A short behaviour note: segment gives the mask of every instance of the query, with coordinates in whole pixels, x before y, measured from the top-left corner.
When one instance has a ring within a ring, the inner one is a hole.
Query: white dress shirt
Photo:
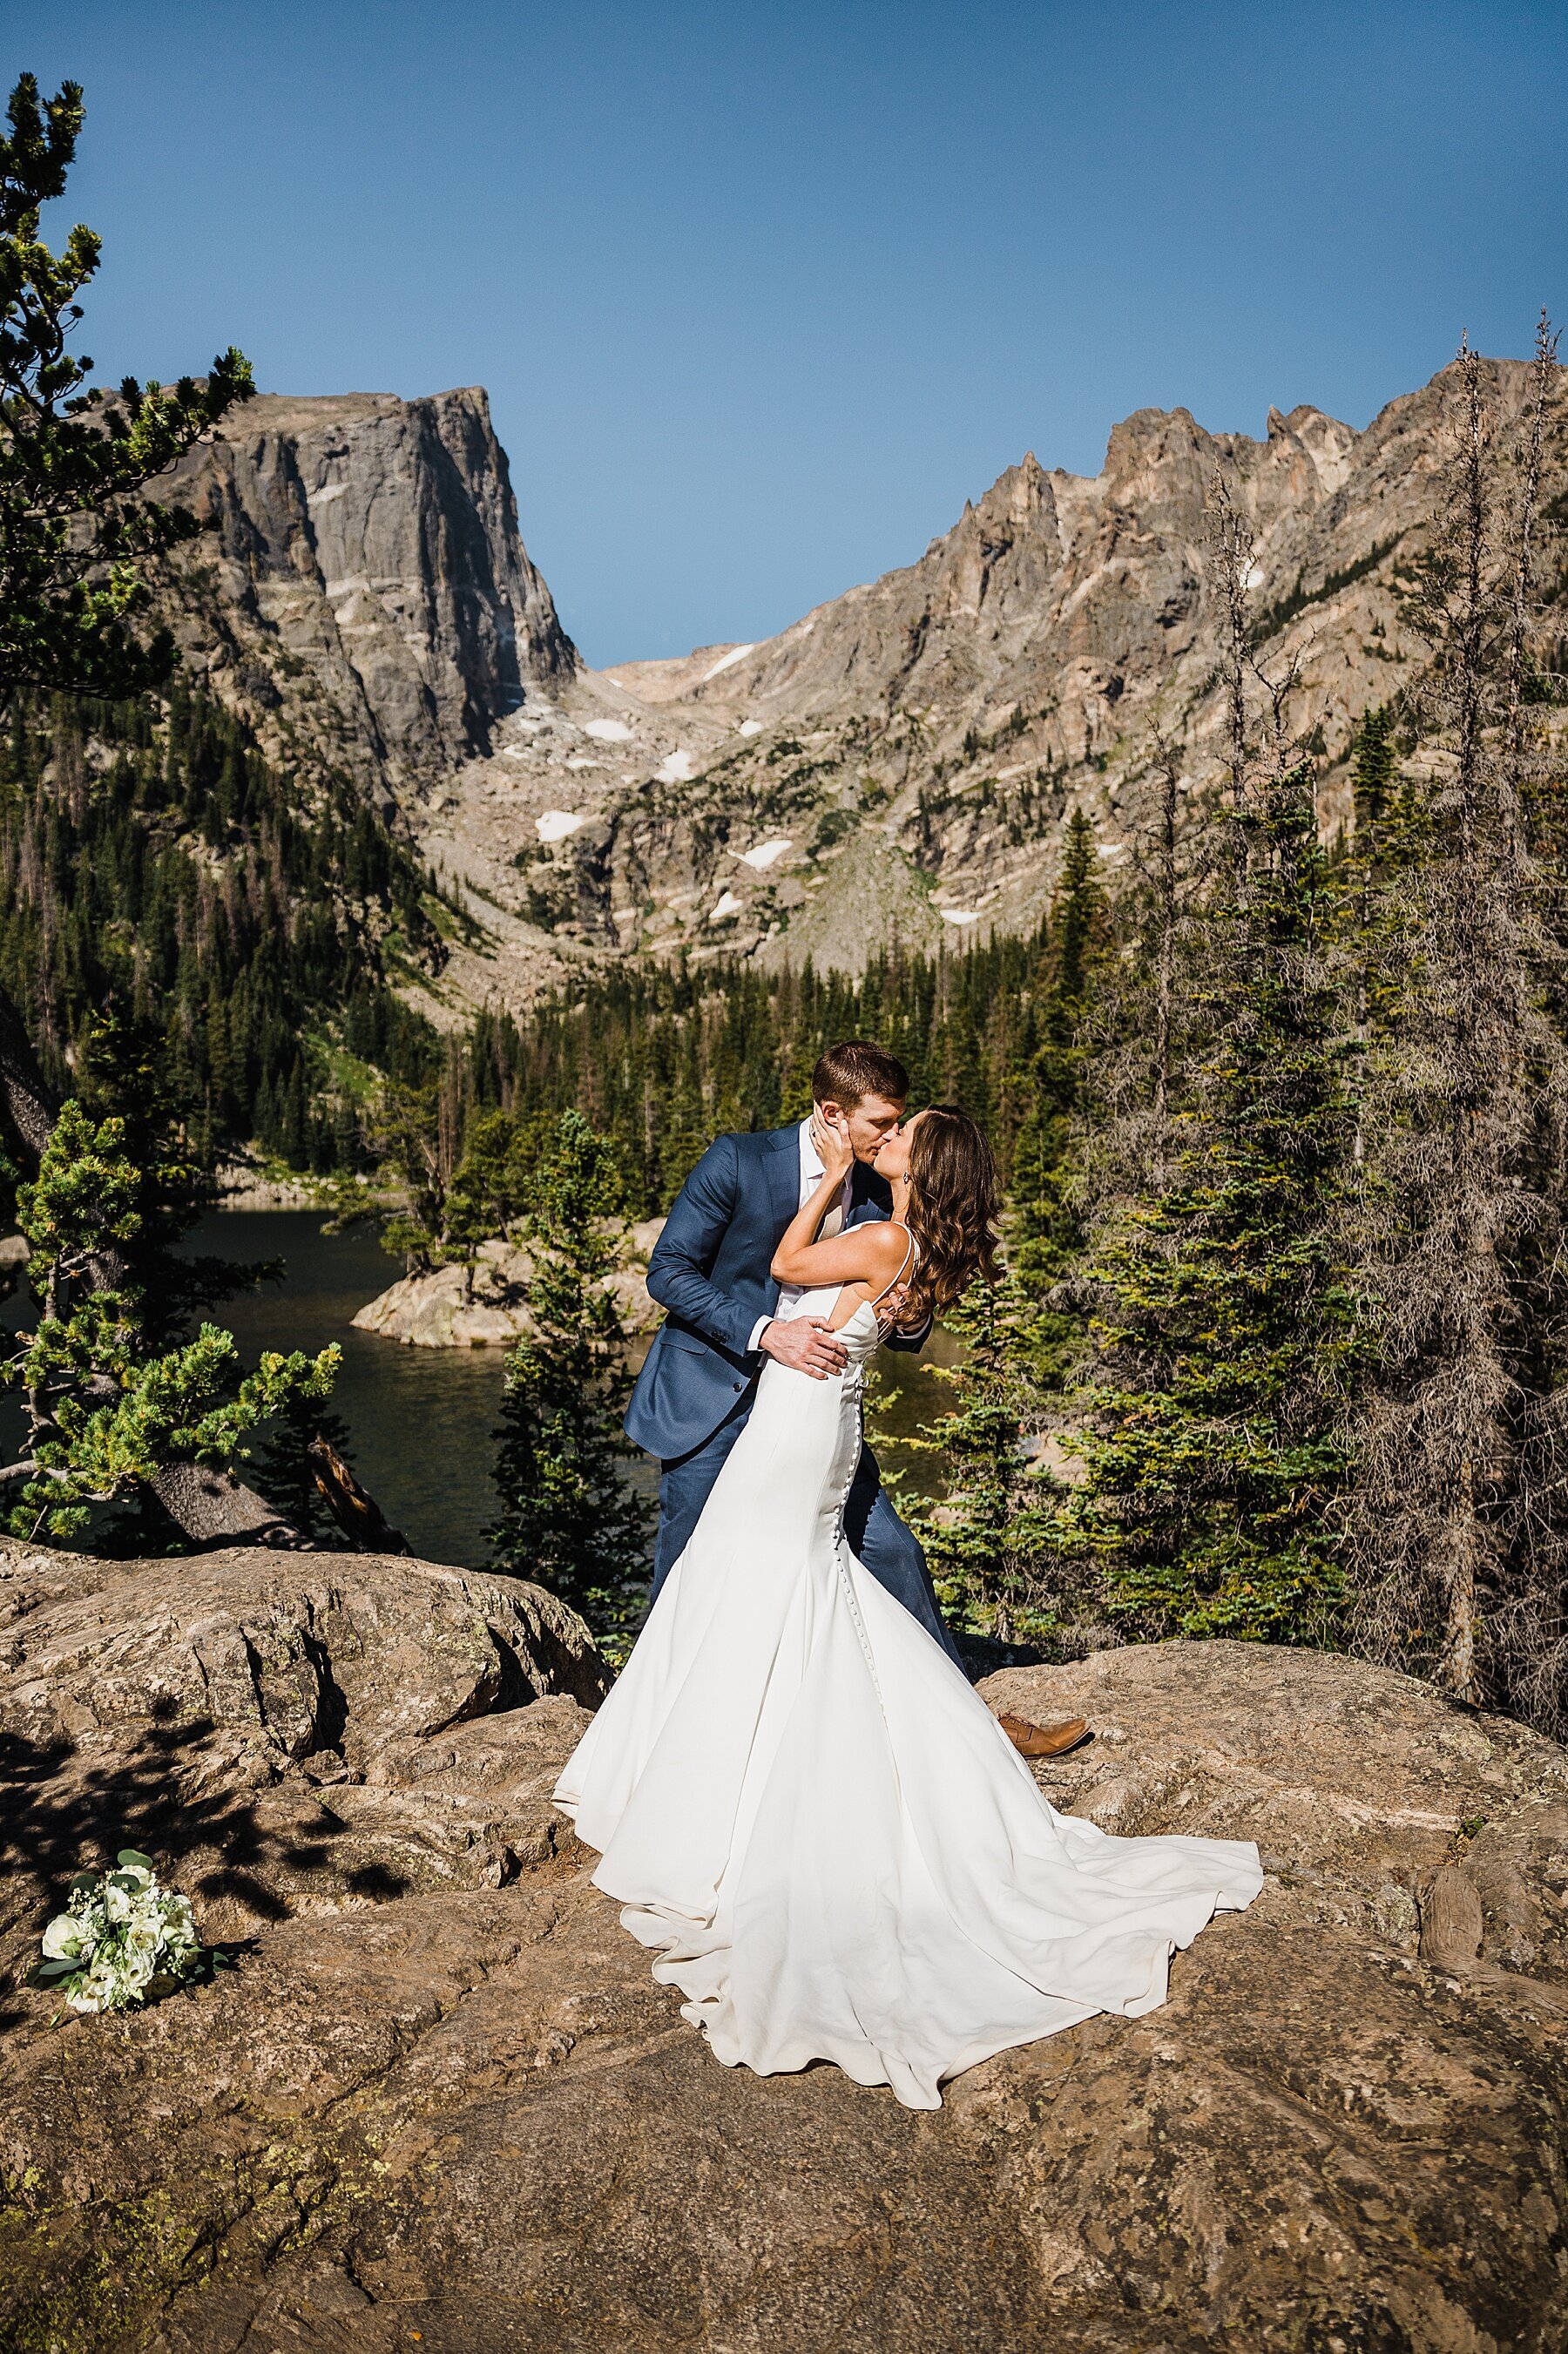
[[[803,1208],[816,1190],[826,1172],[811,1139],[812,1119],[809,1117],[800,1123],[799,1130],[800,1175],[797,1209]],[[851,1211],[853,1163],[844,1176],[839,1201],[829,1209],[818,1235],[819,1240],[842,1231]],[[760,1317],[753,1329],[747,1347],[755,1352],[769,1322],[790,1313],[794,1305],[802,1296],[803,1287],[787,1283],[781,1286],[778,1306],[772,1316]]]

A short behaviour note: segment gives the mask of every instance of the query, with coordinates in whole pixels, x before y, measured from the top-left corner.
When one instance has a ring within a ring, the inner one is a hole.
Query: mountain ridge
[[[457,946],[429,1011],[450,1023],[487,1001],[520,1009],[586,959],[728,952],[859,967],[893,937],[926,949],[976,926],[1027,930],[1050,899],[1068,812],[1085,809],[1113,875],[1147,812],[1154,732],[1174,742],[1194,791],[1223,768],[1224,714],[1216,682],[1220,616],[1207,575],[1206,504],[1217,473],[1255,536],[1256,627],[1266,654],[1299,665],[1288,717],[1319,755],[1324,832],[1348,821],[1347,747],[1362,711],[1398,694],[1426,658],[1407,615],[1408,568],[1425,541],[1451,425],[1452,369],[1389,403],[1360,431],[1308,403],[1269,412],[1264,439],[1207,431],[1187,408],[1139,410],[1112,425],[1098,476],[1046,469],[1027,451],[913,561],[827,600],[768,640],[593,672],[581,662],[518,535],[508,470],[478,391],[405,405],[387,396],[337,396],[376,409],[370,424],[275,395],[270,411],[188,463],[193,495],[216,514],[229,569],[202,591],[249,622],[203,614],[217,693],[265,653],[269,629],[306,676],[261,661],[299,737],[324,708],[328,725],[308,749],[355,736],[356,770],[402,811],[422,850],[486,928],[484,946]],[[1527,364],[1485,361],[1487,391],[1506,448],[1521,415]],[[312,517],[273,488],[291,475],[313,485],[338,572],[322,571]],[[1562,373],[1552,400],[1549,493],[1568,479]],[[442,481],[430,437],[460,451]]]

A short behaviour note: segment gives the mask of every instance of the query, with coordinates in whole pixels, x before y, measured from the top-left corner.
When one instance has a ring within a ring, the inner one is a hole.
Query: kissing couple
[[[907,1075],[881,1046],[854,1041],[829,1050],[813,1072],[813,1114],[796,1128],[719,1138],[686,1181],[649,1263],[648,1289],[668,1312],[635,1388],[625,1427],[662,1466],[652,1606],[628,1663],[560,1776],[555,1800],[599,1858],[593,1881],[620,1903],[622,1926],[656,1953],[652,1975],[683,1992],[683,2012],[722,2062],[778,2073],[823,2060],[918,2108],[939,2106],[941,2083],[984,2058],[1107,2011],[1136,2017],[1165,2000],[1170,1957],[1221,1908],[1245,1908],[1262,1886],[1253,1844],[1183,1837],[1118,1840],[1048,1805],[1019,1749],[971,1687],[939,1612],[920,1546],[894,1511],[863,1438],[864,1371],[881,1344],[915,1349],[972,1282],[992,1278],[1001,1184],[987,1140],[960,1108],[934,1105],[906,1119]],[[1050,1753],[1079,1737],[1076,1723],[1020,1744]]]

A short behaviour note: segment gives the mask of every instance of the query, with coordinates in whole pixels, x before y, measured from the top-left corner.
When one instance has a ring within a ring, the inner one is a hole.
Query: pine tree
[[[411,1085],[393,1080],[383,1087],[371,1123],[371,1141],[382,1162],[399,1179],[403,1198],[397,1211],[383,1223],[382,1245],[390,1253],[403,1255],[408,1273],[424,1273],[438,1264],[446,1218],[447,1172],[443,1172],[438,1121],[437,1092],[433,1084]]]
[[[9,1502],[5,1525],[29,1541],[79,1539],[99,1508],[136,1500],[171,1466],[194,1462],[222,1466],[242,1454],[248,1433],[297,1399],[321,1400],[330,1392],[340,1357],[334,1347],[314,1358],[267,1352],[255,1373],[242,1377],[233,1336],[204,1321],[193,1341],[159,1351],[148,1341],[164,1307],[140,1278],[135,1259],[149,1245],[144,1204],[165,1184],[177,1191],[185,1172],[132,1158],[123,1118],[95,1119],[73,1098],[59,1112],[35,1180],[17,1187],[17,1218],[30,1248],[28,1278],[37,1312],[0,1373],[22,1393],[26,1434],[21,1457],[0,1474]]]
[[[148,597],[135,561],[196,531],[195,515],[159,506],[144,489],[253,388],[248,364],[234,348],[217,358],[204,386],[184,378],[172,388],[126,378],[112,395],[89,384],[93,363],[67,350],[82,313],[76,298],[97,272],[101,240],[79,223],[58,257],[39,238],[41,207],[62,196],[83,120],[80,85],[65,81],[52,101],[41,101],[36,77],[25,73],[14,86],[0,146],[0,676],[10,697],[21,688],[137,694],[169,673],[174,648],[166,630],[143,641],[134,623]],[[0,985],[0,1104],[27,1167],[36,1169],[54,1122],[57,1090],[38,1064],[58,1046],[48,989],[31,1035],[20,1009]],[[75,814],[83,805],[79,775],[67,783],[66,806]]]
[[[609,1148],[579,1113],[567,1112],[560,1119],[551,1150],[535,1173],[523,1235],[533,1259],[528,1304],[533,1329],[509,1353],[495,1475],[502,1510],[487,1534],[498,1567],[544,1583],[580,1610],[612,1657],[628,1649],[644,1607],[652,1507],[627,1479],[635,1456],[620,1429],[630,1389],[629,1339],[610,1283],[620,1257],[620,1178]]]
[[[1365,710],[1356,730],[1352,747],[1351,775],[1355,833],[1363,839],[1376,834],[1386,811],[1397,772],[1393,719],[1386,705],[1373,705]]]
[[[502,1109],[480,1112],[469,1121],[462,1154],[446,1197],[440,1248],[442,1258],[462,1264],[465,1275],[465,1298],[471,1298],[474,1268],[480,1244],[493,1237],[509,1238],[514,1223],[524,1214],[530,1198],[530,1177],[546,1142],[537,1118],[523,1120]]]
[[[1068,1575],[1074,1563],[1091,1571],[1109,1614],[1139,1634],[1224,1634],[1279,1640],[1321,1640],[1330,1632],[1343,1585],[1331,1512],[1347,1473],[1346,1405],[1364,1353],[1363,1306],[1343,1275],[1340,1235],[1354,1122],[1322,948],[1329,871],[1317,838],[1311,771],[1297,765],[1249,783],[1232,807],[1232,879],[1203,924],[1212,1046],[1192,1076],[1172,1181],[1117,1216],[1101,1236],[1091,1272],[1102,1293],[1083,1425],[1066,1443],[1083,1467],[1057,1515],[1052,1539]]]
[[[234,348],[216,358],[203,384],[184,377],[173,387],[125,378],[112,395],[90,385],[94,362],[66,350],[83,313],[77,298],[98,271],[101,240],[79,224],[58,257],[38,238],[41,206],[62,196],[83,122],[82,89],[68,80],[52,100],[41,102],[37,78],[24,73],[10,94],[8,135],[0,135],[0,675],[5,682],[122,695],[140,692],[167,676],[174,651],[166,631],[143,644],[131,624],[148,599],[134,560],[196,533],[195,514],[150,503],[139,494],[235,404],[254,393],[249,365]]]

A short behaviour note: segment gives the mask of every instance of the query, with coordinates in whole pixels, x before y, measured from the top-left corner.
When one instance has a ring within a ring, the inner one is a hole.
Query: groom
[[[654,1596],[690,1538],[715,1481],[752,1409],[758,1375],[769,1357],[819,1381],[839,1373],[848,1360],[845,1345],[821,1317],[778,1318],[781,1288],[768,1270],[778,1243],[824,1173],[808,1119],[772,1132],[723,1135],[707,1150],[678,1196],[649,1262],[648,1291],[668,1312],[638,1380],[624,1423],[630,1439],[661,1460],[660,1516],[652,1590]],[[811,1090],[818,1113],[843,1115],[855,1157],[840,1201],[828,1214],[821,1233],[891,1214],[890,1191],[871,1165],[884,1140],[903,1118],[910,1083],[899,1059],[876,1044],[853,1041],[831,1048],[815,1066]],[[961,1666],[939,1611],[921,1546],[892,1509],[870,1448],[863,1447],[845,1511],[845,1533],[853,1554]],[[917,1351],[929,1334],[929,1319],[914,1335],[888,1331],[886,1345]]]

